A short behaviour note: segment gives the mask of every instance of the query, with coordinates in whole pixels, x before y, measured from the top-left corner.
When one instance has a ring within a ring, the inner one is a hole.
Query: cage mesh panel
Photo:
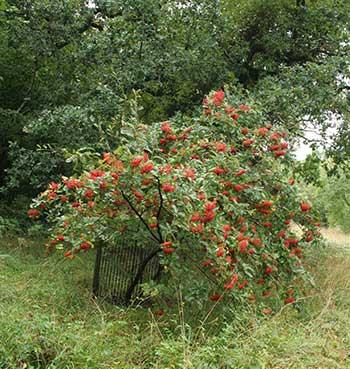
[[[140,246],[135,243],[132,245],[118,245],[118,247],[109,247],[105,245],[97,248],[95,271],[93,287],[93,294],[101,298],[114,304],[128,304],[127,292],[134,280],[140,267],[144,261],[158,247],[151,243]],[[140,284],[152,280],[157,276],[160,266],[157,254],[149,260],[143,272],[139,281],[133,291],[130,300],[133,300],[140,295],[141,291]]]

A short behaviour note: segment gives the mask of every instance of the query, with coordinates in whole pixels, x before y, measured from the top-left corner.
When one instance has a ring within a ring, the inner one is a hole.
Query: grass
[[[124,309],[90,300],[92,258],[84,256],[73,261],[63,260],[57,255],[49,258],[44,257],[35,242],[12,240],[2,241],[0,247],[0,368],[60,368],[93,368],[129,369],[133,368],[182,369],[315,369],[350,368],[350,253],[346,253],[346,247],[350,246],[350,237],[335,231],[324,231],[329,243],[324,252],[315,252],[310,255],[314,270],[316,287],[295,308],[287,306],[272,316],[264,317],[247,307],[231,313],[236,317],[231,319],[226,314],[222,324],[218,324],[219,308],[211,314],[206,309],[202,315],[208,317],[205,322],[200,318],[195,318],[183,306],[180,292],[178,296],[179,306],[160,317],[154,316],[149,309],[140,307]]]

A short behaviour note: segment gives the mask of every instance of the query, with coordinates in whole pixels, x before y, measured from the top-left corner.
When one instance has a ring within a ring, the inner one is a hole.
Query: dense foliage
[[[350,232],[350,219],[349,215],[350,209],[350,199],[349,195],[350,191],[350,181],[349,174],[345,171],[338,171],[338,175],[328,178],[324,166],[332,169],[334,163],[325,161],[323,166],[318,166],[318,170],[320,173],[320,179],[316,184],[312,182],[308,184],[303,185],[302,189],[306,196],[310,198],[313,204],[317,204],[318,208],[322,215],[322,222],[327,226],[340,228],[344,232]]]
[[[220,89],[204,100],[204,111],[192,119],[179,115],[167,121],[149,126],[131,123],[123,130],[127,144],[120,146],[114,153],[105,153],[97,166],[91,163],[90,169],[79,176],[65,178],[59,183],[52,182],[47,190],[39,196],[28,215],[33,218],[46,217],[53,226],[52,239],[45,245],[48,250],[52,248],[63,249],[65,257],[73,257],[77,252],[91,248],[100,240],[118,247],[124,234],[141,245],[145,239],[152,238],[170,271],[184,273],[183,257],[190,257],[215,277],[209,279],[216,285],[210,298],[214,300],[221,299],[223,291],[234,291],[234,295],[254,301],[256,293],[268,296],[271,290],[277,290],[289,302],[294,302],[302,278],[307,279],[302,263],[303,249],[318,239],[317,225],[310,205],[298,197],[294,185],[292,158],[288,152],[286,133],[278,130],[258,111],[253,111],[234,97],[225,98],[225,93]],[[201,285],[201,281],[193,281],[193,285]]]
[[[88,144],[102,151],[110,150],[96,142],[97,131],[103,136],[114,116],[119,123],[125,108],[124,104],[136,89],[140,91],[139,105],[142,109],[139,117],[145,123],[165,119],[179,111],[190,112],[206,93],[227,83],[240,88],[245,101],[254,100],[269,116],[272,121],[288,131],[291,141],[305,134],[305,127],[317,130],[326,135],[335,115],[339,120],[339,126],[334,135],[334,144],[329,151],[337,163],[343,163],[348,151],[349,25],[350,3],[346,0],[289,1],[285,0],[196,1],[130,0],[114,1],[96,0],[92,3],[81,0],[58,1],[38,0],[32,1],[0,0],[0,108],[1,140],[0,183],[2,187],[3,200],[11,201],[19,194],[31,195],[44,186],[42,179],[46,176],[54,180],[63,174],[69,175],[73,169],[64,162],[66,153],[86,145],[86,137],[91,138]],[[65,130],[81,121],[80,130]]]

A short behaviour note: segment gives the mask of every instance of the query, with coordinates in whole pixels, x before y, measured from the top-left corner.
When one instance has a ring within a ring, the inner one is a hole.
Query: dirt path
[[[329,241],[333,245],[348,251],[350,251],[350,233],[346,234],[339,230],[334,228],[329,229],[325,228],[321,232],[327,241]]]

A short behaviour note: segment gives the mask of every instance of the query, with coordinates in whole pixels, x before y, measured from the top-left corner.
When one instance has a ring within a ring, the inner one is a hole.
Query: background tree
[[[304,137],[307,128],[319,131],[325,140],[335,116],[339,125],[333,134],[333,144],[327,151],[337,165],[347,162],[349,135],[349,56],[348,52],[350,5],[346,0],[291,1],[269,0],[229,1],[225,0],[183,1],[150,0],[144,1],[115,1],[97,0],[92,3],[80,0],[58,1],[38,0],[32,1],[2,0],[0,4],[0,90],[1,142],[0,179],[3,200],[13,201],[18,194],[31,194],[43,188],[43,178],[57,178],[72,171],[72,166],[66,163],[65,153],[90,145],[102,152],[106,149],[108,130],[119,131],[124,115],[130,113],[129,98],[134,95],[134,90],[139,90],[138,119],[146,123],[165,119],[180,111],[191,114],[192,109],[208,91],[229,84],[238,96],[244,96],[244,100],[264,111],[273,124],[279,125],[289,132],[292,142]]]

